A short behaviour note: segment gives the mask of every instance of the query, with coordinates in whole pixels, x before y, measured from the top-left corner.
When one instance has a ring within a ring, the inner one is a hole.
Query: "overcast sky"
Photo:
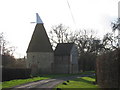
[[[34,30],[35,24],[31,24],[30,22],[34,22],[36,18],[35,15],[35,13],[39,13],[40,16],[43,22],[47,32],[49,32],[49,31],[53,25],[56,25],[61,23],[65,25],[70,27],[72,30],[79,29],[91,29],[95,30],[99,37],[103,35],[109,31],[111,31],[110,24],[111,21],[118,17],[118,1],[120,0],[68,0],[68,1],[70,5],[71,9],[75,22],[73,20],[71,15],[70,10],[67,3],[67,0],[0,0],[0,32],[4,32],[5,34],[6,39],[11,43],[9,44],[17,47],[16,49],[15,56],[18,57],[24,57],[22,56],[26,55],[26,51],[31,38],[32,34]]]

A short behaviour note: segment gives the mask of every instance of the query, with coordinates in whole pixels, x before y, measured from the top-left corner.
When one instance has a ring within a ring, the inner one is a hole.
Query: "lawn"
[[[0,81],[0,90],[2,89],[2,83]]]
[[[70,89],[75,88],[93,88],[97,90],[98,90],[98,85],[94,85],[93,82],[95,82],[95,77],[81,77],[76,79],[70,80],[68,81],[70,82],[65,81],[62,83],[57,85],[55,88],[62,88],[62,90],[66,89],[65,90],[67,89],[65,88],[72,88]],[[66,84],[66,85],[65,86],[65,84]]]
[[[48,77],[33,77],[35,78],[23,79],[19,79],[8,81],[6,81],[2,82],[2,88],[9,88],[17,85],[24,84],[30,82],[36,81],[40,80],[49,79]]]
[[[23,84],[30,82],[41,80],[54,78],[63,77],[71,76],[78,75],[87,75],[95,72],[91,71],[87,71],[89,72],[85,72],[77,74],[61,74],[47,75],[37,75],[36,77],[25,79],[19,79],[8,81],[6,81],[2,82],[2,88],[10,88],[18,85]],[[0,86],[1,86],[1,85],[0,84]]]

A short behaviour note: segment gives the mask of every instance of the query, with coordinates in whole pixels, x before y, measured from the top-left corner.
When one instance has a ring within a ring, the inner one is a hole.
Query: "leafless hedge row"
[[[100,87],[105,88],[120,88],[120,67],[119,69],[120,65],[120,49],[113,51],[106,53],[105,53],[97,58],[96,62],[97,74],[97,82]]]

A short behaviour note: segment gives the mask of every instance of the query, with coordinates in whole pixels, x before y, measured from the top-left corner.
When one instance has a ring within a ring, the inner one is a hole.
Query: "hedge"
[[[6,68],[2,68],[2,81],[5,81],[17,79],[23,79],[30,78],[31,70],[32,69],[25,69],[27,68],[23,69],[18,69]]]

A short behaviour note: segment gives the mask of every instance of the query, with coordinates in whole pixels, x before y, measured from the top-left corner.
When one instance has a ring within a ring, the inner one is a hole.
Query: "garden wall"
[[[118,50],[113,51],[106,53],[105,53],[97,58],[96,62],[97,74],[97,82],[100,87],[105,88],[120,88],[120,67],[119,69],[120,65],[120,49]]]

